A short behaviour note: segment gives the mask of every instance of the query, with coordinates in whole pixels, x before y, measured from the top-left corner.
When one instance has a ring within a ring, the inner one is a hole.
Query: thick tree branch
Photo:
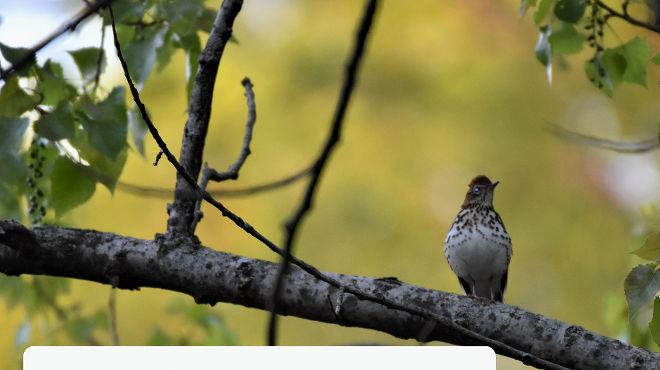
[[[343,84],[333,119],[330,132],[322,151],[312,167],[310,175],[310,180],[301,204],[295,213],[286,223],[285,253],[282,260],[279,274],[269,309],[271,316],[268,328],[268,342],[270,346],[275,344],[277,318],[275,313],[278,299],[281,293],[283,277],[288,269],[288,263],[297,229],[304,216],[312,207],[315,192],[322,173],[329,156],[339,141],[343,120],[354,88],[358,68],[362,58],[367,37],[371,28],[378,1],[374,0],[369,0],[365,8],[355,39],[354,48],[350,59],[346,66]]]
[[[112,285],[125,289],[152,287],[175,291],[190,295],[199,303],[225,302],[261,309],[265,308],[277,275],[278,264],[219,252],[181,239],[176,241],[157,236],[153,242],[95,231],[46,226],[27,229],[12,221],[1,221],[0,226],[0,272],[10,275],[29,274],[71,277]],[[625,344],[578,327],[547,318],[514,306],[490,302],[409,285],[392,279],[379,279],[323,272],[351,290],[368,292],[404,307],[426,309],[465,328],[528,353],[532,356],[572,369],[643,369],[660,368],[660,354]],[[342,290],[319,280],[292,265],[286,276],[278,313],[334,324],[379,330],[400,338],[416,338],[429,320],[378,303],[360,299],[346,290],[343,299],[339,299]],[[475,341],[457,333],[454,329],[438,323],[428,336],[428,340],[464,345],[475,345]],[[341,302],[341,313],[337,319],[334,302]]]
[[[184,130],[180,158],[180,164],[196,183],[201,169],[203,152],[210,118],[215,84],[218,69],[225,46],[232,34],[233,23],[243,4],[243,0],[225,0],[218,13],[206,44],[199,57],[199,68],[197,72],[188,110],[188,118]],[[194,218],[196,199],[190,199],[189,195],[192,191],[190,183],[178,174],[173,204],[168,208],[170,215],[168,222],[168,232],[180,233],[184,235],[192,235],[191,228]]]

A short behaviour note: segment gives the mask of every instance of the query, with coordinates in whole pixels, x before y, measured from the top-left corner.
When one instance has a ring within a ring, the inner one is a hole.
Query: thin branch
[[[227,171],[220,173],[209,167],[209,179],[218,182],[224,181],[230,179],[235,180],[238,178],[239,172],[247,157],[251,152],[249,147],[252,137],[253,127],[256,120],[256,110],[255,99],[253,89],[253,85],[247,76],[242,82],[242,83],[245,88],[245,96],[247,97],[248,113],[248,122],[247,120],[243,145],[240,153],[235,163],[232,164]]]
[[[32,61],[36,54],[39,51],[51,42],[68,31],[74,31],[79,24],[88,17],[103,8],[111,4],[116,0],[100,0],[80,12],[79,14],[66,24],[61,27],[39,43],[31,48],[23,57],[16,61],[8,68],[0,73],[0,80],[5,80],[18,70],[20,70]]]
[[[287,259],[314,277],[348,293],[352,294],[359,298],[380,304],[392,309],[403,311],[427,319],[434,319],[459,334],[474,341],[492,347],[496,352],[521,361],[526,364],[553,370],[562,370],[566,368],[534,356],[493,339],[472,331],[457,324],[445,317],[437,314],[430,310],[415,306],[408,306],[386,298],[381,292],[374,293],[366,292],[348,285],[341,284],[338,280],[330,277],[322,273],[312,265],[308,264],[290,254]],[[135,102],[142,114],[143,118],[147,124],[150,132],[167,158],[177,170],[180,176],[187,181],[195,196],[199,196],[221,211],[222,215],[230,219],[238,226],[264,244],[270,249],[281,256],[285,256],[285,251],[278,247],[241,218],[232,212],[202,189],[198,185],[179,163],[167,147],[150,119],[135,87],[130,77],[126,63],[122,55],[116,32],[113,12],[111,7],[109,7],[112,22],[114,42],[126,79]],[[28,244],[24,248],[34,248],[33,241],[28,237]],[[11,222],[7,225],[1,224],[2,230],[8,226],[19,227],[20,224],[12,224]]]
[[[609,12],[611,16],[622,19],[631,24],[660,34],[660,28],[654,25],[649,23],[643,22],[628,15],[626,8],[624,6],[624,12],[622,13],[618,12],[609,6],[604,3],[600,0],[596,0],[595,4]]]
[[[104,52],[105,30],[105,26],[102,22],[101,35],[101,41],[97,58],[96,65],[96,72],[95,76],[94,85],[92,91],[96,91],[99,85],[100,78],[103,58]]]
[[[109,326],[111,342],[113,346],[119,346],[119,340],[117,328],[116,298],[117,294],[117,287],[111,287],[109,299],[108,303],[109,311]]]
[[[227,171],[219,173],[214,169],[205,164],[200,183],[200,188],[206,190],[209,180],[220,182],[230,179],[237,179],[241,168],[251,151],[249,146],[252,138],[253,128],[256,121],[256,107],[253,89],[253,85],[248,77],[244,77],[242,84],[245,88],[245,96],[247,97],[248,113],[248,118],[246,126],[243,145],[236,162],[231,165]],[[197,224],[204,214],[200,211],[202,200],[200,199],[196,202],[193,222],[190,228],[194,234]]]
[[[658,137],[654,136],[654,137],[638,141],[626,142],[622,142],[609,140],[595,137],[567,130],[553,123],[546,121],[547,129],[556,136],[571,142],[581,145],[590,146],[602,149],[625,153],[645,153],[657,149],[660,145]]]
[[[254,195],[281,188],[296,182],[306,176],[312,169],[306,168],[299,172],[282,179],[268,183],[243,188],[231,189],[224,189],[206,190],[212,197],[240,197]],[[173,189],[158,188],[136,185],[120,181],[117,181],[116,188],[121,191],[135,195],[145,197],[161,198],[168,199],[172,197]]]
[[[356,37],[352,56],[346,67],[343,84],[339,99],[333,120],[330,133],[322,152],[312,167],[311,178],[304,197],[297,211],[285,225],[287,232],[285,244],[285,253],[283,257],[272,299],[269,309],[271,315],[268,330],[268,345],[275,345],[277,311],[277,302],[281,293],[283,278],[288,268],[288,262],[298,225],[312,205],[314,194],[322,172],[330,154],[339,140],[342,124],[355,83],[356,73],[363,54],[367,36],[370,30],[377,5],[377,0],[370,0],[365,8]]]

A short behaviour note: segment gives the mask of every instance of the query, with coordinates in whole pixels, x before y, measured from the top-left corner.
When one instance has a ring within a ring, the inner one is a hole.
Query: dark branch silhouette
[[[367,37],[369,33],[377,6],[377,0],[368,0],[356,37],[354,49],[350,60],[347,64],[342,88],[332,124],[330,133],[323,150],[311,169],[310,181],[303,199],[298,209],[285,225],[286,229],[285,252],[281,264],[271,303],[268,308],[271,314],[268,330],[268,345],[275,345],[277,317],[277,302],[282,290],[282,281],[289,265],[288,261],[298,226],[305,215],[312,206],[313,198],[322,172],[330,154],[339,140],[343,119],[354,87],[357,72],[364,50]]]
[[[622,13],[618,12],[606,4],[599,0],[596,0],[595,3],[600,7],[608,12],[610,16],[624,20],[629,23],[636,26],[641,27],[654,32],[660,33],[660,28],[653,24],[641,21],[630,16],[627,11],[627,1],[622,5],[623,9]]]

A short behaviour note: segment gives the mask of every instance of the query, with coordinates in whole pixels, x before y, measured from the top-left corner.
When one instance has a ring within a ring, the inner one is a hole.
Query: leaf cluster
[[[20,220],[28,224],[57,223],[61,216],[90,199],[98,182],[113,192],[131,149],[130,133],[134,150],[145,156],[144,142],[147,129],[138,109],[127,104],[126,89],[121,85],[106,90],[100,80],[106,70],[108,52],[102,48],[87,47],[67,52],[76,64],[78,76],[66,76],[61,64],[51,59],[39,63],[32,50],[22,47],[13,47],[0,42],[0,54],[10,65],[32,54],[26,65],[15,73],[2,76],[0,88],[0,167],[0,218]],[[113,5],[117,30],[126,62],[139,90],[143,87],[154,69],[159,72],[168,65],[174,53],[184,51],[187,60],[186,71],[188,98],[192,89],[201,50],[200,32],[210,32],[218,11],[205,7],[204,0],[117,0]],[[69,292],[69,279],[39,276],[29,278],[0,276],[0,292],[10,309],[20,306],[26,307],[26,315],[16,334],[15,345],[19,351],[34,343],[58,344],[63,332],[75,344],[100,344],[96,338],[99,330],[108,330],[108,308],[102,309],[91,315],[82,315],[80,304],[63,305],[58,302],[58,296]],[[204,340],[187,342],[202,345],[236,344],[236,337],[223,323],[218,314],[202,306],[187,306],[180,303],[171,307],[171,313],[184,315],[190,324],[202,326],[206,334]],[[187,340],[176,338],[157,328],[148,343],[156,345],[170,343],[183,344]],[[99,35],[101,45],[111,21],[107,9],[102,12],[104,30]],[[32,325],[39,321],[40,337]]]
[[[136,107],[127,106],[125,87],[119,86],[107,91],[100,85],[100,77],[105,71],[107,59],[105,50],[92,46],[68,52],[78,68],[79,78],[67,78],[59,62],[50,60],[38,65],[36,58],[16,73],[4,78],[4,84],[0,90],[0,161],[8,164],[0,170],[0,217],[27,220],[34,225],[41,224],[52,209],[56,218],[84,203],[94,194],[98,182],[113,192],[118,178],[122,171],[130,148],[128,138],[130,132],[135,150],[144,155],[144,142],[147,128]],[[138,88],[142,88],[154,68],[159,72],[169,63],[173,54],[181,50],[187,55],[186,73],[188,97],[191,91],[198,65],[201,43],[198,32],[210,32],[217,11],[205,7],[203,0],[142,1],[118,0],[113,6],[123,53]],[[28,49],[9,46],[0,42],[0,54],[11,64],[32,52]],[[104,28],[110,24],[108,10],[102,13]]]
[[[549,81],[552,81],[552,58],[557,55],[570,55],[580,53],[585,47],[592,48],[593,55],[584,64],[585,74],[591,83],[606,95],[612,97],[622,82],[632,83],[646,87],[646,69],[649,62],[660,63],[660,53],[651,58],[651,49],[649,41],[642,37],[636,37],[616,47],[606,47],[604,42],[605,30],[613,14],[596,0],[522,0],[521,16],[534,7],[532,17],[541,32],[536,47],[536,58],[546,67]]]

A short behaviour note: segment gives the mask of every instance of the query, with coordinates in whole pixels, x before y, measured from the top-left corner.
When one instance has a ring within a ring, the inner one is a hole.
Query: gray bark
[[[49,226],[28,229],[13,221],[0,221],[0,272],[9,275],[31,274],[69,277],[113,285],[121,289],[136,289],[142,287],[160,288],[191,295],[197,303],[227,302],[263,310],[271,296],[279,264],[225,253],[196,244],[189,238],[169,238],[158,234],[154,240],[137,239],[105,232]],[[404,305],[421,307],[437,313],[468,329],[550,362],[572,369],[660,369],[660,354],[626,344],[586,330],[530,312],[519,307],[432,290],[403,283],[397,280],[353,276],[326,272],[325,274],[344,284]],[[400,338],[417,338],[429,326],[425,319],[344,293],[338,316],[335,312],[338,289],[311,276],[296,266],[292,266],[287,273],[278,313],[334,324],[379,330]],[[476,345],[474,341],[436,324],[426,339],[461,345]]]
[[[201,170],[202,158],[211,112],[213,97],[213,91],[220,62],[225,47],[232,34],[233,23],[243,4],[243,0],[230,0],[224,1],[215,19],[213,27],[206,44],[199,57],[199,68],[197,72],[188,110],[188,118],[184,129],[179,162],[185,171],[196,181]],[[195,192],[186,180],[177,173],[177,179],[173,203],[167,207],[170,216],[168,223],[168,232],[179,233],[186,235],[191,235],[191,226],[194,218],[195,204],[198,198]]]

